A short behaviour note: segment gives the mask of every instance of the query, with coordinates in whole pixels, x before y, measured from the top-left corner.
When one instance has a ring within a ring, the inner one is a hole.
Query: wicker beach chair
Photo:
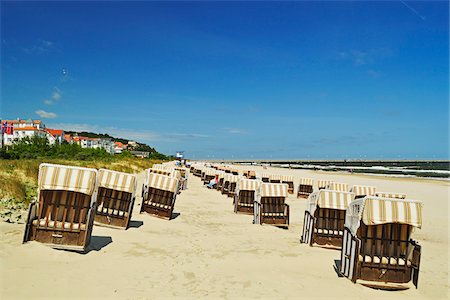
[[[354,200],[355,196],[353,193],[327,190],[320,190],[311,194],[308,199],[307,208],[305,212],[302,234],[299,242],[308,244],[312,246],[315,244],[325,247],[338,248],[342,247],[342,241],[345,219],[345,212],[350,202]]]
[[[247,172],[243,175],[248,179],[256,179],[256,172],[254,171],[248,170],[250,171],[245,171]]]
[[[283,175],[281,177],[281,183],[284,183],[288,185],[288,193],[290,194],[294,194],[294,180],[293,176]]]
[[[234,197],[236,186],[239,176],[230,174],[225,174],[223,182],[223,184],[221,192],[222,194],[226,194],[229,197]]]
[[[289,225],[289,205],[285,204],[285,200],[288,195],[288,188],[287,184],[277,183],[262,183],[257,193],[256,199],[254,203],[254,224],[268,224],[287,228]]]
[[[270,179],[271,175],[267,173],[262,173],[261,176],[261,180],[262,182],[266,182],[266,183],[270,182]]]
[[[155,216],[171,220],[179,185],[179,181],[174,177],[153,173],[147,173],[147,177],[143,187],[144,190],[142,199],[141,210],[140,212],[146,212]]]
[[[348,192],[349,190],[349,185],[345,183],[339,183],[333,182],[329,184],[324,188],[327,190],[340,191],[344,192]]]
[[[301,178],[300,181],[300,185],[299,183],[297,198],[301,198],[300,197],[304,198],[308,198],[309,196],[313,191],[314,180],[309,178]]]
[[[385,198],[402,199],[406,199],[406,194],[402,193],[383,192],[382,192],[376,192],[375,195],[376,197]]]
[[[368,196],[367,197],[355,200],[350,204],[347,210],[339,270],[341,274],[347,277],[354,283],[358,280],[368,281],[370,286],[383,287],[386,283],[403,284],[412,281],[417,289],[420,265],[421,247],[411,237],[414,228],[421,228],[422,222],[422,202],[414,200],[383,198]]]
[[[321,190],[319,189],[324,189],[329,185],[335,181],[327,180],[318,180],[318,189]]]
[[[97,197],[96,184],[98,171],[94,169],[42,163],[39,168],[38,189],[38,201],[31,203],[26,224],[23,242],[31,241],[35,241],[43,243],[55,248],[79,251],[85,252],[90,242],[94,219],[96,198]]]
[[[131,217],[135,199],[136,185],[137,181],[135,175],[103,169],[98,170],[98,188],[96,213],[94,219],[94,223],[97,225],[106,226],[115,228],[126,229],[128,228]]]
[[[372,196],[375,194],[376,190],[376,188],[372,186],[354,185],[350,190],[351,193],[352,191],[355,195],[355,199],[362,198],[366,196]]]
[[[211,180],[215,178],[216,170],[209,168],[205,170],[202,176],[202,180],[204,185],[207,185]]]
[[[219,191],[222,191],[223,186],[224,182],[224,180],[226,173],[223,171],[219,170],[217,173],[218,179],[218,181],[216,185],[216,189]]]
[[[242,213],[249,214],[253,215],[254,211],[254,204],[256,197],[256,192],[259,188],[262,183],[258,180],[252,179],[248,179],[240,178],[237,183],[236,187],[236,191],[234,197],[234,213]]]
[[[174,169],[181,172],[180,173],[181,175],[180,184],[180,189],[182,190],[186,190],[187,188],[188,179],[188,175],[189,173],[187,168],[179,167],[178,167]]]

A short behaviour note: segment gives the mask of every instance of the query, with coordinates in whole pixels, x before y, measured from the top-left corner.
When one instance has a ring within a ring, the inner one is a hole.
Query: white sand
[[[24,226],[0,222],[0,299],[58,298],[90,298],[149,299],[166,298],[287,299],[310,298],[395,299],[417,298],[424,299],[447,299],[450,289],[448,268],[449,254],[448,207],[450,186],[448,182],[416,179],[400,179],[370,176],[269,168],[263,171],[296,176],[296,182],[300,176],[332,180],[353,184],[364,184],[376,186],[378,190],[408,193],[408,198],[419,199],[424,202],[424,229],[416,231],[414,237],[423,247],[419,288],[393,292],[374,290],[338,277],[333,269],[334,260],[338,260],[341,252],[298,244],[306,201],[292,196],[287,201],[291,209],[291,225],[288,231],[270,226],[252,225],[252,216],[233,213],[232,199],[206,188],[200,184],[200,179],[191,175],[188,189],[178,196],[175,209],[181,215],[170,221],[159,219],[139,212],[141,198],[137,197],[133,218],[133,227],[126,231],[94,226],[92,242],[95,250],[82,254],[52,249],[35,242],[21,244]],[[251,169],[262,171],[258,166]]]

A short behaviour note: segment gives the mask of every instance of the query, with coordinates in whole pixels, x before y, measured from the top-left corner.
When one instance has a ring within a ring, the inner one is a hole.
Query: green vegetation
[[[23,210],[27,208],[29,204],[37,195],[37,181],[39,165],[44,162],[49,163],[96,168],[104,168],[117,171],[132,173],[138,173],[150,167],[154,164],[164,162],[169,158],[155,151],[151,155],[150,159],[143,159],[134,157],[130,152],[126,151],[118,155],[112,155],[101,149],[86,149],[74,144],[64,143],[60,145],[49,145],[46,138],[32,137],[34,138],[24,138],[16,142],[7,149],[0,149],[0,218],[10,222],[14,222],[21,221],[24,216]]]

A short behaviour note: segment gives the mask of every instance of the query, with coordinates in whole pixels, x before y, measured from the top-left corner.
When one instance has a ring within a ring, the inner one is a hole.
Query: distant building
[[[43,137],[47,136],[45,125],[43,124],[41,120],[34,120],[30,119],[24,120],[19,118],[15,120],[0,120],[1,128],[1,146],[7,146],[12,145],[15,139],[20,139],[26,137],[38,136]]]
[[[114,154],[115,153],[115,149],[114,144],[110,138],[93,138],[81,136],[74,136],[72,139],[73,143],[77,144],[81,146],[81,148],[102,149],[103,149],[110,154]]]
[[[150,153],[146,151],[130,151],[130,153],[136,157],[141,158],[149,158]]]
[[[47,137],[49,141],[49,144],[56,144],[54,143],[61,144],[65,139],[65,134],[63,130],[59,129],[48,129],[48,127],[45,131],[47,132]]]
[[[118,141],[117,141],[115,142],[114,143],[114,153],[117,154],[118,154],[122,153],[125,148],[123,143]]]

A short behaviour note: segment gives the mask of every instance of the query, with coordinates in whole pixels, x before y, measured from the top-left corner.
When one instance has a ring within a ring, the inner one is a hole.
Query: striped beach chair
[[[218,183],[216,184],[216,188],[218,191],[222,191],[223,183],[224,185],[224,180],[226,173],[224,171],[220,170],[216,173],[218,177]]]
[[[176,167],[175,170],[180,171],[181,176],[180,185],[180,189],[182,190],[186,190],[187,188],[188,179],[189,169],[182,167]]]
[[[94,219],[96,198],[97,198],[96,184],[98,171],[94,169],[44,163],[39,166],[38,187],[38,197],[37,202],[31,203],[28,215],[23,242],[32,241],[43,243],[55,248],[79,251],[85,252],[89,246]]]
[[[282,175],[281,178],[281,183],[284,183],[288,185],[288,193],[290,194],[294,194],[294,180],[293,176],[286,175]]]
[[[202,180],[204,185],[207,185],[211,180],[215,178],[216,170],[212,169],[213,168],[208,168],[207,170],[206,168],[202,174]]]
[[[350,192],[353,192],[355,195],[355,199],[362,198],[366,196],[371,196],[375,195],[376,189],[376,188],[372,186],[355,185],[351,188]]]
[[[303,197],[301,198],[308,198],[309,196],[313,191],[314,180],[310,178],[300,178],[300,185],[299,183],[297,198]]]
[[[261,176],[261,181],[264,182],[270,182],[270,179],[271,175],[267,173],[262,173]]]
[[[327,180],[318,180],[318,189],[321,190],[319,189],[324,189],[329,185],[335,181]]]
[[[257,193],[256,199],[254,203],[254,217],[253,224],[268,224],[287,228],[289,225],[289,205],[285,204],[285,200],[288,195],[288,188],[287,184],[277,183],[262,183]]]
[[[229,197],[234,197],[236,186],[239,176],[230,174],[225,174],[223,182],[224,182],[222,188],[221,192],[222,194],[226,194]]]
[[[254,211],[254,204],[256,197],[256,192],[259,188],[261,184],[260,180],[250,179],[246,179],[242,178],[237,181],[236,190],[234,198],[234,213],[244,213],[253,215]]]
[[[327,190],[340,191],[344,192],[348,192],[349,190],[349,185],[345,183],[339,183],[333,182],[329,184],[324,188]]]
[[[177,178],[155,173],[147,173],[148,175],[144,184],[144,190],[141,207],[141,213],[146,212],[155,216],[171,220],[174,207],[177,193],[179,188],[179,182]]]
[[[341,273],[355,283],[359,280],[365,281],[365,285],[380,288],[390,288],[389,283],[404,285],[412,281],[417,289],[420,265],[421,247],[411,237],[414,228],[422,228],[422,202],[414,200],[386,198],[368,196],[353,201],[347,209],[340,264],[337,268]]]
[[[98,225],[124,229],[128,228],[131,217],[134,204],[137,180],[135,175],[103,169],[98,170],[98,182],[97,205],[94,223]]]
[[[246,171],[246,174],[243,175],[248,179],[256,179],[256,172],[254,171],[248,170],[250,171]]]
[[[315,244],[325,247],[336,248],[342,247],[342,241],[345,219],[345,212],[350,202],[354,200],[355,194],[353,193],[328,190],[320,190],[311,194],[308,199],[307,208],[305,212],[302,234],[300,240],[301,243],[305,243],[311,246]]]
[[[280,175],[271,174],[269,177],[269,182],[272,183],[282,183],[282,176]]]

